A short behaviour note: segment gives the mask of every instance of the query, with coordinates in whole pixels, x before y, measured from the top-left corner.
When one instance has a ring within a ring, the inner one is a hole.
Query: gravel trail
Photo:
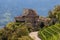
[[[29,35],[32,39],[37,40],[41,40],[38,36],[38,32],[31,32]]]

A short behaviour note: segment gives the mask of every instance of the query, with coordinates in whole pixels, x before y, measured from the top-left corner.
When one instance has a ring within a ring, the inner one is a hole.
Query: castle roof
[[[23,16],[29,16],[29,15],[33,16],[37,16],[37,14],[35,10],[29,9],[24,9],[23,14]]]
[[[24,17],[38,17],[38,16],[35,10],[29,9],[24,9],[22,16],[15,17],[15,20],[24,21],[25,20]]]

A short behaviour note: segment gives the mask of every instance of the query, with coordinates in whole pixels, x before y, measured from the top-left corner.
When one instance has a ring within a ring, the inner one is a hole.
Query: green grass
[[[41,39],[42,40],[60,40],[60,24],[55,24],[55,25],[45,28],[44,29],[39,31],[38,34],[38,35]]]

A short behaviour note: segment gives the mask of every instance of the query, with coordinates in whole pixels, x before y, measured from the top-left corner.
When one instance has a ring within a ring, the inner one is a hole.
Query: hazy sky
[[[35,9],[37,11],[38,15],[43,16],[47,16],[48,15],[48,11],[54,9],[52,8],[56,5],[60,5],[60,0],[0,0],[0,26],[3,25],[4,25],[8,22],[13,20],[15,16],[21,15],[23,11],[24,8]]]

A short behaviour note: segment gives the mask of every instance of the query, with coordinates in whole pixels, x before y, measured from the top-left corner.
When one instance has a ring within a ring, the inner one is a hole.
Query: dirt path
[[[40,40],[42,39],[38,38],[38,32],[31,32],[29,35],[32,39],[36,40]]]

